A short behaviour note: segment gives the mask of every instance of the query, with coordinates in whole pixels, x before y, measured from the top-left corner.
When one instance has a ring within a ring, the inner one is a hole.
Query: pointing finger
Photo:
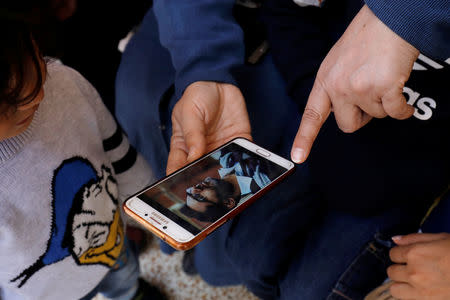
[[[326,91],[318,81],[316,80],[310,95],[304,112],[302,118],[301,123],[293,144],[291,155],[292,160],[296,163],[301,163],[305,161],[309,154],[313,144],[323,124],[330,114],[331,108],[331,101]]]

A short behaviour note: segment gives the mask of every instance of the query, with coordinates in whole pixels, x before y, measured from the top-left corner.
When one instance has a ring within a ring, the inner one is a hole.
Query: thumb
[[[201,114],[198,110],[194,110],[194,111],[184,118],[183,119],[183,123],[179,125],[181,125],[181,129],[187,149],[187,164],[197,159],[202,156],[205,152],[206,146],[206,126],[205,121]]]
[[[433,241],[440,240],[445,238],[445,234],[433,234],[417,233],[413,233],[415,234],[411,234],[402,236],[401,235],[392,237],[392,239],[397,245],[402,246],[418,243],[432,242]]]
[[[295,138],[291,152],[291,158],[296,163],[303,163],[308,157],[313,144],[323,124],[328,117],[331,111],[331,101],[326,91],[317,80],[315,82],[304,111],[299,129]]]
[[[204,134],[205,130],[205,126],[202,121],[201,115],[200,115],[189,107],[180,102],[175,107],[172,116],[172,132],[169,155],[166,169],[166,173],[169,174],[179,169],[202,155],[204,151],[206,142]]]

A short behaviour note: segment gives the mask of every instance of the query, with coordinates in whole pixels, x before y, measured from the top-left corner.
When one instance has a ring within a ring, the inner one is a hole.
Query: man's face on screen
[[[186,190],[186,205],[190,208],[196,211],[201,212],[206,212],[210,206],[226,206],[223,200],[233,196],[234,189],[232,184],[222,179],[207,177],[201,182],[191,187]]]

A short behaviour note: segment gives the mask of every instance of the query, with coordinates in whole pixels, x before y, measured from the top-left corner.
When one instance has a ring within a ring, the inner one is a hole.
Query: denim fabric
[[[450,233],[450,218],[448,217],[450,214],[450,193],[448,190],[445,195],[441,198],[439,203],[434,208],[429,215],[422,226],[421,225],[422,232],[427,233],[438,233],[445,232]]]
[[[377,234],[372,241],[367,244],[342,275],[332,290],[332,293],[325,299],[330,300],[339,300],[362,299],[381,282],[386,278],[386,268],[390,265],[389,252],[390,248],[394,245],[388,240],[380,240]]]
[[[280,281],[280,299],[331,300],[337,299],[342,300],[354,300],[363,299],[367,293],[385,280],[386,276],[385,270],[389,264],[388,255],[389,248],[393,246],[390,240],[391,236],[417,231],[422,215],[409,215],[408,211],[402,208],[396,208],[379,215],[371,217],[359,217],[339,212],[329,212],[323,215],[318,219],[306,238],[304,247],[298,250],[297,256],[291,260],[289,270]]]
[[[373,289],[386,279],[386,269],[391,263],[389,256],[389,250],[395,246],[389,236],[384,236],[379,233],[375,235],[373,240],[366,245],[358,256],[353,261],[337,282],[327,300],[336,300],[363,299],[367,293]],[[450,194],[443,196],[440,202],[433,210],[421,227],[422,231],[428,233],[450,232],[449,221],[447,217],[450,210]]]
[[[130,300],[135,294],[138,288],[139,268],[138,251],[136,246],[132,241],[125,240],[124,248],[115,265],[106,275],[93,291],[92,290],[89,294],[82,298],[82,300],[89,300],[99,293],[111,300]]]
[[[244,284],[249,290],[262,299],[274,299],[278,293],[278,279],[289,266],[290,259],[303,247],[303,239],[307,232],[308,228],[307,224],[311,222],[317,214],[319,203],[312,195],[307,183],[307,170],[303,169],[288,178],[263,197],[259,199],[241,214],[214,233],[197,246],[195,254],[195,264],[202,278],[210,284],[219,285]]]

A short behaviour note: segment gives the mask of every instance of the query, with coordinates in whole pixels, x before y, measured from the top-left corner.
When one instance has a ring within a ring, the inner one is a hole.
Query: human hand
[[[194,161],[207,152],[215,148],[236,137],[243,137],[251,140],[251,132],[249,119],[243,95],[235,85],[213,82],[200,81],[191,84],[187,87],[182,96],[173,109],[172,118],[172,125],[173,129],[166,173],[169,174],[190,162]]]
[[[419,54],[418,50],[394,33],[372,13],[365,4],[348,27],[343,35],[332,48],[322,63],[318,72],[303,115],[301,123],[294,142],[291,154],[292,160],[297,163],[305,161],[309,154],[313,143],[321,127],[332,110],[339,128],[346,133],[354,132],[368,123],[373,117],[380,118],[388,116],[398,119],[407,119],[414,113],[414,108],[407,104],[406,100],[402,93],[404,85],[408,79],[414,63]]]
[[[387,270],[388,275],[394,282],[390,288],[391,295],[397,299],[420,300],[446,300],[450,299],[450,234],[445,233],[439,234],[412,234],[400,237],[394,237],[393,240],[398,246],[391,249],[390,254],[391,259],[395,264],[389,267]]]

